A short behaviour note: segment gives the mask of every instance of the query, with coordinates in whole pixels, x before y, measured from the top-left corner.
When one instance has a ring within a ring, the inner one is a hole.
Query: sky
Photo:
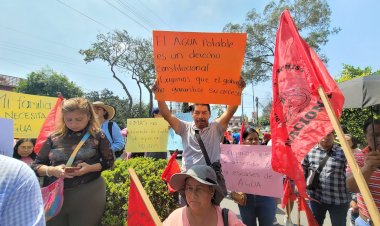
[[[96,41],[96,35],[126,29],[132,37],[151,38],[153,30],[164,30],[206,32],[220,32],[227,23],[243,23],[247,12],[254,8],[260,13],[264,7],[270,1],[234,0],[87,0],[40,0],[36,1],[24,0],[0,0],[0,74],[24,78],[31,72],[48,67],[67,76],[69,80],[81,87],[85,92],[100,91],[106,88],[123,98],[127,98],[120,84],[114,79],[106,63],[97,61],[86,64],[78,50],[89,48]],[[355,1],[334,0],[328,1],[332,12],[331,19],[331,26],[342,28],[339,33],[330,37],[329,41],[321,50],[329,59],[327,68],[333,77],[337,77],[341,71],[343,64],[347,64],[363,68],[369,65],[374,70],[380,69],[380,61],[378,57],[380,50],[380,31],[378,27],[380,2],[375,0]],[[253,108],[253,102],[252,93],[259,98],[259,102],[264,105],[270,101],[271,95],[271,85],[270,81],[253,86],[247,86],[243,93],[243,99],[244,113],[250,116]],[[137,84],[124,75],[122,79],[133,93],[137,93]],[[240,107],[235,115],[240,115],[242,111]],[[149,101],[146,91],[144,100]],[[138,99],[137,95],[133,98]]]

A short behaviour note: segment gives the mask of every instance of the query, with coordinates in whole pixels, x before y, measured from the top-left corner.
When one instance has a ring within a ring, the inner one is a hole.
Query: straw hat
[[[109,105],[107,105],[100,101],[97,101],[92,103],[92,105],[95,107],[102,107],[108,114],[108,118],[106,119],[110,120],[114,118],[115,114],[115,108]]]
[[[171,187],[177,191],[183,191],[185,187],[185,183],[187,178],[192,178],[203,184],[211,186],[215,188],[215,192],[214,199],[211,201],[218,206],[224,197],[223,193],[217,182],[217,177],[215,171],[210,166],[204,165],[194,165],[185,173],[177,173],[172,176],[169,183]]]

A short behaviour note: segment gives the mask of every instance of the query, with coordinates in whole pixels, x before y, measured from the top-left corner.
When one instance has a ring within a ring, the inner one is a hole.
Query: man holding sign
[[[240,77],[246,43],[246,33],[209,33],[185,32],[153,31],[154,64],[157,77],[153,90],[161,114],[177,134],[181,136],[183,148],[182,161],[182,170],[186,170],[195,165],[212,165],[218,176],[218,182],[226,194],[224,180],[221,174],[220,159],[220,142],[231,118],[236,111],[241,100],[241,96],[245,83]],[[194,102],[191,109],[193,121],[189,122],[183,121],[171,114],[165,101]],[[210,104],[227,104],[227,110],[220,117],[209,123],[211,113]]]
[[[230,120],[239,106],[231,106],[227,105],[227,109],[220,117],[209,123],[211,113],[210,104],[202,104],[196,103],[191,106],[191,112],[193,120],[192,122],[183,121],[179,119],[171,113],[165,101],[158,101],[158,106],[161,114],[175,132],[177,134],[181,136],[183,148],[182,159],[182,171],[186,171],[194,165],[207,165],[201,146],[203,145],[209,159],[215,171],[219,171],[221,178],[218,182],[225,195],[227,195],[227,191],[224,180],[221,174],[220,153],[221,155],[220,143],[226,129]],[[245,86],[245,82],[241,78],[239,86],[242,90]],[[152,90],[156,91],[158,88],[157,82]]]

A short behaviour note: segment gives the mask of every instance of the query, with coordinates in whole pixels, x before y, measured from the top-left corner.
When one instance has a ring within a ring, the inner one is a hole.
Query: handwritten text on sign
[[[167,152],[168,133],[169,125],[163,118],[141,118],[139,119],[127,119],[128,134],[127,138],[126,151],[129,152]]]
[[[221,160],[222,168],[228,190],[273,197],[282,197],[283,193],[282,179],[282,175],[272,170],[271,163],[271,147],[262,145],[221,145]]]
[[[13,119],[14,123],[14,138],[37,138],[43,123],[49,113],[51,109],[56,104],[57,98],[25,94],[6,91],[0,91],[0,118],[6,118]]]
[[[240,79],[241,69],[243,64],[244,54],[246,43],[246,33],[206,33],[184,32],[153,31],[154,62],[157,75],[158,89],[155,96],[156,100],[165,100],[170,101],[203,103],[226,104],[239,105],[242,91],[238,84]]]

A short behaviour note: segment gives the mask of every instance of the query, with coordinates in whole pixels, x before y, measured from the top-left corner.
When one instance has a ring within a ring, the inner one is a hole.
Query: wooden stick
[[[149,212],[149,213],[153,220],[156,226],[162,226],[162,222],[161,222],[159,217],[148,197],[140,181],[133,168],[128,168],[128,172],[129,172],[131,178],[135,184],[141,197]]]
[[[331,122],[341,144],[348,163],[350,167],[355,180],[369,212],[374,225],[376,226],[380,226],[380,216],[371,193],[370,192],[367,184],[355,159],[352,151],[347,141],[344,136],[344,134],[335,113],[332,108],[331,104],[327,97],[326,93],[324,92],[323,87],[318,87],[318,92],[320,96],[325,107]]]

